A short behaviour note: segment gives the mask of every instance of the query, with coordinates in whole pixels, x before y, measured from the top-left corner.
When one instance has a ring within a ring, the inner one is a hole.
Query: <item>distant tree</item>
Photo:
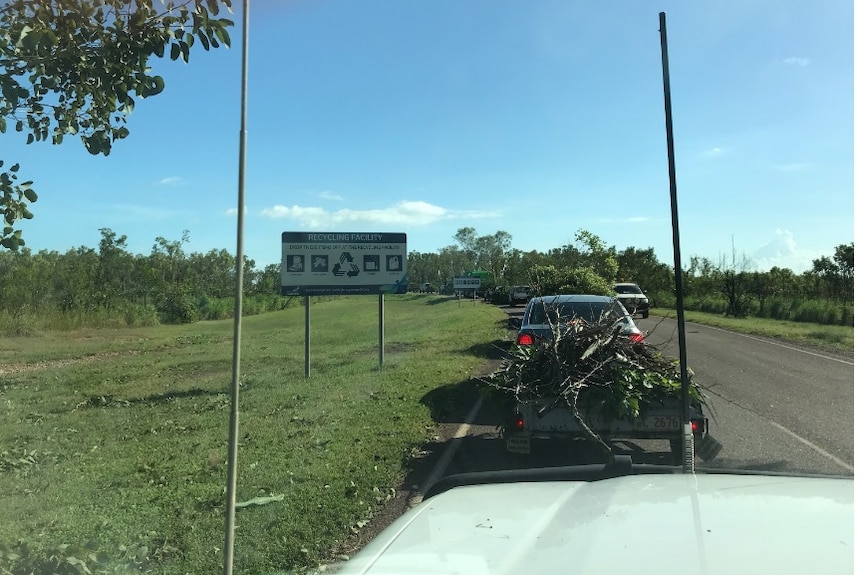
[[[79,136],[89,153],[109,155],[113,142],[129,136],[125,118],[135,107],[135,97],[146,98],[161,93],[165,86],[164,78],[151,73],[149,62],[152,56],[161,58],[167,52],[172,60],[188,62],[190,49],[197,40],[205,50],[231,44],[227,29],[234,24],[231,20],[217,17],[222,5],[230,10],[231,0],[172,0],[157,4],[150,0],[9,0],[0,8],[0,133],[5,133],[10,125],[26,134],[27,142],[44,141],[61,144],[66,136]],[[16,162],[0,173],[0,209],[3,215],[0,245],[12,251],[25,244],[21,232],[12,227],[20,220],[34,217],[28,206],[38,199],[30,181],[18,181],[19,166]]]
[[[586,248],[581,252],[583,255],[583,263],[581,267],[586,267],[593,270],[596,274],[604,279],[606,283],[611,284],[615,282],[618,275],[619,265],[616,256],[616,249],[609,246],[595,234],[582,229],[576,233],[576,242]]]
[[[233,296],[235,285],[235,257],[225,249],[217,250],[213,249],[205,254],[193,253],[188,258],[188,281],[195,289],[197,295],[205,295],[216,298],[224,298]],[[249,273],[244,275],[250,276],[253,274]]]
[[[671,268],[658,260],[653,248],[639,249],[632,246],[616,254],[616,258],[619,265],[618,274],[618,280],[622,282],[631,282],[638,283],[642,288],[654,291],[665,290],[671,291],[673,287],[673,276]]]
[[[454,236],[457,245],[455,247],[462,252],[467,268],[472,269],[476,268],[478,265],[477,237],[475,228],[469,227],[459,228]],[[470,271],[466,269],[463,271]]]
[[[99,261],[97,283],[93,287],[103,305],[110,309],[116,305],[122,300],[128,300],[132,290],[132,275],[134,268],[134,258],[126,250],[127,235],[119,236],[109,228],[100,228],[101,238],[99,245]]]
[[[722,255],[713,273],[717,277],[719,289],[727,304],[725,315],[731,315],[735,317],[745,317],[751,296],[748,275],[750,263],[746,256],[737,257],[736,248],[732,247],[730,262],[726,256]]]
[[[498,283],[501,285],[522,285],[530,282],[530,272],[534,267],[544,265],[549,265],[552,260],[547,254],[540,253],[535,250],[525,252],[517,249],[513,249],[507,258],[507,262]]]
[[[467,273],[475,268],[475,252],[463,249],[456,245],[451,245],[438,250],[438,256],[437,278],[425,280],[438,284],[436,287],[451,282],[453,277],[466,275]]]
[[[493,279],[494,284],[498,284],[498,278],[502,275],[505,270],[508,258],[511,253],[511,246],[512,236],[507,232],[498,230],[495,234],[482,236],[476,238],[475,247],[477,254],[477,269],[488,271]]]
[[[836,247],[833,258],[838,269],[840,280],[840,289],[842,302],[846,305],[848,301],[852,299],[854,280],[854,244],[852,241],[849,245],[845,244],[841,244]]]
[[[281,292],[281,265],[277,263],[267,265],[258,277],[255,286],[255,293],[263,295],[279,295]]]
[[[820,280],[817,285],[822,286],[825,284],[827,297],[833,298],[836,294],[836,286],[838,274],[838,266],[833,262],[831,258],[827,256],[823,256],[812,261],[812,273]]]
[[[841,300],[846,305],[852,297],[854,276],[854,243],[837,245],[833,257],[823,256],[812,261],[811,274],[817,278],[818,287],[825,288],[825,295],[830,298]]]

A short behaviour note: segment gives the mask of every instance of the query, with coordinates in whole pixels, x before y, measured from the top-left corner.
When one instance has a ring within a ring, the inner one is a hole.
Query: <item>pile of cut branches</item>
[[[587,434],[607,448],[605,444],[588,426],[581,413],[583,409],[597,410],[599,415],[609,418],[634,420],[639,417],[642,405],[662,403],[666,400],[680,397],[682,385],[678,361],[667,359],[654,347],[643,342],[636,342],[622,332],[623,326],[618,315],[605,314],[595,323],[579,319],[550,326],[550,334],[531,346],[514,346],[500,368],[483,379],[484,383],[522,403],[545,399],[543,410],[567,405]],[[706,400],[700,387],[695,383],[689,369],[689,393],[691,405],[705,406]]]

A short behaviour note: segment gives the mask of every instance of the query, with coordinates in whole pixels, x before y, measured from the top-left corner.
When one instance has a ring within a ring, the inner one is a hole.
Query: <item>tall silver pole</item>
[[[384,361],[384,294],[379,294],[378,309],[379,324],[378,328],[379,342],[379,361],[378,368],[382,370]]]
[[[693,472],[694,460],[694,444],[690,419],[690,404],[684,317],[682,276],[681,263],[675,161],[669,71],[667,39],[665,13],[661,12],[659,16],[665,107],[668,163],[673,241],[675,285],[682,391],[682,413],[683,425],[682,436],[684,472]]]
[[[235,293],[233,353],[231,391],[231,405],[228,450],[228,466],[225,523],[224,560],[223,571],[224,575],[232,575],[233,567],[237,470],[239,407],[241,331],[242,318],[244,255],[243,251],[245,192],[246,144],[247,132],[246,122],[247,100],[248,27],[249,19],[249,0],[243,0],[241,92],[241,117],[239,149],[237,208],[236,276]]]
[[[310,295],[304,296],[305,316],[305,377],[309,378],[311,374],[310,347],[311,342],[310,337],[311,322],[310,321]]]

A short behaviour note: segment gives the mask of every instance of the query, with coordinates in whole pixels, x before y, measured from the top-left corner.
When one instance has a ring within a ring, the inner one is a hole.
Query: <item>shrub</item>
[[[198,320],[198,309],[190,292],[185,286],[171,286],[167,291],[159,303],[158,308],[160,319],[165,323],[177,324],[184,323],[191,323]]]

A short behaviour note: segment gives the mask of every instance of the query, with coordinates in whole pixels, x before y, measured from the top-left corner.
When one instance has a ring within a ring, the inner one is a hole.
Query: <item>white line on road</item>
[[[821,455],[831,460],[851,473],[854,473],[853,466],[847,463],[818,446],[793,432],[781,425],[771,420],[769,422],[775,427],[807,446],[819,453]]]
[[[825,359],[853,366],[853,362],[835,358],[795,347],[756,337],[712,326],[692,322],[692,325],[696,325],[699,327],[704,327],[734,335],[751,339],[768,344],[803,353]]]
[[[410,499],[409,504],[411,508],[422,501],[425,495],[430,489],[442,476],[460,445],[462,440],[468,433],[472,424],[475,419],[484,399],[480,396],[468,415],[465,422],[460,425],[447,448],[436,464],[419,493]]]

